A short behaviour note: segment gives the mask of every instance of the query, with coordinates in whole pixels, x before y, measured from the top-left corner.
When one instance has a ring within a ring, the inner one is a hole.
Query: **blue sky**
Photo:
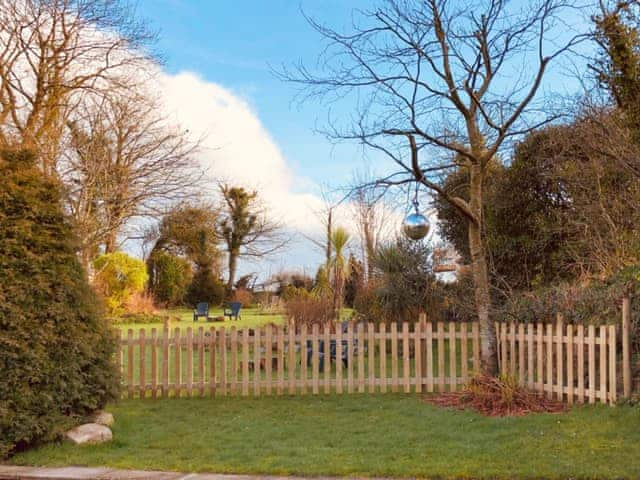
[[[293,100],[298,88],[277,78],[271,68],[300,61],[313,62],[321,48],[319,36],[308,24],[301,11],[321,19],[336,27],[348,27],[353,8],[369,6],[367,1],[314,0],[298,1],[278,0],[266,1],[139,0],[137,13],[149,21],[151,28],[159,30],[158,50],[163,54],[165,72],[173,77],[187,71],[198,76],[198,81],[191,79],[185,83],[202,89],[201,98],[207,94],[203,82],[224,88],[229,92],[209,91],[210,95],[232,101],[227,93],[245,102],[279,152],[270,156],[280,156],[292,178],[290,185],[281,188],[313,196],[310,204],[316,204],[320,189],[338,189],[349,183],[355,170],[364,166],[362,148],[354,144],[334,145],[315,129],[326,121],[327,109],[317,103],[302,104]],[[302,269],[313,275],[317,266],[322,260],[322,253],[301,235],[298,228],[286,253],[274,257],[271,262],[258,264],[240,262],[241,273],[258,272],[262,278],[282,269]],[[280,211],[294,207],[298,221],[316,225],[312,207],[298,205],[298,197],[288,195],[281,200],[277,193],[272,195]],[[207,132],[211,131],[210,151],[218,147],[217,141],[221,142],[223,149],[231,141],[213,125]],[[235,171],[234,167],[224,166],[225,160],[213,159],[213,176],[220,170]],[[173,103],[178,110],[192,109],[192,105],[184,108],[174,98]],[[304,233],[316,237],[311,226]],[[265,182],[272,182],[267,171]],[[357,249],[357,242],[353,241],[352,249]],[[268,162],[259,172],[272,165]],[[345,215],[344,223],[351,220]]]
[[[354,171],[364,166],[362,148],[354,144],[334,145],[314,129],[326,123],[329,106],[316,102],[301,104],[293,100],[298,88],[275,77],[270,68],[293,64],[301,60],[311,66],[324,45],[319,36],[307,23],[302,11],[338,30],[349,30],[353,9],[371,7],[370,0],[139,0],[138,11],[160,34],[158,48],[164,55],[170,101],[174,110],[186,120],[187,126],[197,128],[204,123],[211,138],[204,150],[215,174],[221,171],[244,178],[257,177],[258,184],[263,181],[267,197],[280,213],[291,211],[298,231],[314,223],[312,210],[308,205],[318,205],[319,186],[342,187],[349,183]],[[259,271],[262,277],[284,268],[301,267],[312,274],[323,256],[298,234],[288,253],[278,257],[269,265],[240,265],[243,272]],[[566,92],[574,90],[578,83],[559,68],[548,75],[543,88]],[[377,161],[372,170],[378,174],[391,166],[387,160],[369,155]],[[334,117],[343,118],[351,112],[343,103],[332,106]],[[250,134],[241,136],[246,124]],[[526,0],[515,0],[522,5],[528,5]]]
[[[302,105],[293,101],[296,91],[295,87],[274,77],[269,68],[291,63],[298,60],[313,61],[321,47],[317,33],[310,28],[300,10],[321,18],[334,26],[347,26],[353,8],[368,5],[368,1],[311,0],[300,2],[292,0],[215,1],[193,0],[140,0],[139,13],[150,20],[153,27],[160,30],[159,48],[165,55],[167,72],[174,73],[185,70],[197,72],[207,80],[220,84],[247,100],[281,149],[284,156],[295,171],[320,183],[329,183],[337,187],[349,179],[352,171],[361,164],[361,150],[355,146],[335,147],[321,135],[314,132],[315,126],[324,122],[326,110],[317,108],[318,104]]]

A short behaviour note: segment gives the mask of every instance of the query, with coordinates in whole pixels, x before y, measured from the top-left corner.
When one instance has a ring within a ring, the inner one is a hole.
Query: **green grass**
[[[179,328],[183,331],[190,327],[196,329],[201,326],[205,328],[214,327],[219,328],[223,326],[228,329],[232,324],[238,328],[252,328],[269,324],[280,324],[284,322],[284,317],[280,314],[268,314],[262,313],[260,309],[255,307],[243,308],[240,313],[241,317],[238,321],[226,318],[224,322],[208,322],[201,318],[196,322],[193,321],[193,310],[184,308],[166,310],[159,312],[161,316],[170,316],[170,329]],[[123,336],[127,334],[128,329],[133,329],[136,338],[140,329],[145,329],[147,335],[154,327],[160,332],[164,325],[160,323],[118,323],[114,325],[122,331]],[[223,312],[222,308],[210,309],[209,315],[212,317],[222,316]]]
[[[322,475],[349,475],[411,477],[534,478],[638,478],[640,471],[640,408],[632,407],[583,406],[563,415],[540,414],[517,418],[490,419],[471,413],[435,408],[414,395],[353,395],[345,396],[234,398],[235,397],[123,401],[110,407],[116,418],[113,443],[81,447],[64,444],[51,444],[13,457],[14,464],[46,466],[82,465],[126,468],[231,473]]]
[[[233,325],[240,329],[247,327],[250,328],[272,324],[278,325],[284,323],[284,316],[279,313],[265,313],[258,307],[243,307],[240,313],[240,317],[237,321],[226,318],[224,322],[208,322],[201,317],[197,322],[193,322],[193,310],[185,308],[177,308],[159,311],[159,316],[170,316],[170,329],[179,328],[184,332],[190,327],[196,330],[201,326],[205,328],[213,327],[218,328],[222,327],[229,328]],[[153,327],[160,331],[163,327],[163,322],[156,323],[117,323],[113,326],[119,328],[124,337],[129,329],[134,330],[134,336],[137,337],[140,329],[144,329],[148,335]],[[214,317],[223,316],[223,308],[216,308],[209,311],[209,316]],[[347,319],[352,315],[353,309],[343,308],[341,314],[342,319]]]

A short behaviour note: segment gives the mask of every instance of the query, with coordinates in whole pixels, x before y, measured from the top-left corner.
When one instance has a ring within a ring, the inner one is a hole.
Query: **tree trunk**
[[[325,267],[328,275],[329,275],[330,269],[331,260],[333,252],[332,251],[332,209],[329,209],[328,214],[327,221],[326,236],[325,259]]]
[[[228,276],[227,289],[230,293],[232,291],[237,267],[237,254],[230,251],[228,261]]]
[[[470,165],[469,203],[472,211],[478,220],[478,222],[469,221],[468,235],[474,284],[476,309],[480,326],[481,348],[481,360],[483,373],[494,375],[497,371],[497,363],[495,329],[489,315],[491,304],[487,263],[482,234],[482,184],[483,177],[480,165]]]

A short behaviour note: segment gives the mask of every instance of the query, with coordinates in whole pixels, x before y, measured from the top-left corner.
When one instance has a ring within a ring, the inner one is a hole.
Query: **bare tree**
[[[321,208],[312,212],[319,221],[324,231],[322,239],[316,237],[311,235],[302,235],[319,249],[322,251],[325,257],[325,263],[324,268],[328,272],[333,254],[332,237],[334,226],[334,220],[335,211],[339,203],[332,200],[328,192],[324,189],[321,193],[323,204]]]
[[[0,143],[35,150],[46,173],[55,175],[60,143],[66,121],[85,95],[91,94],[102,95],[124,85],[130,86],[140,74],[143,62],[150,58],[144,50],[154,36],[138,21],[130,8],[121,0],[0,0]]]
[[[248,191],[241,187],[234,187],[220,182],[219,187],[222,203],[218,228],[219,235],[226,245],[228,260],[228,273],[227,290],[232,290],[237,269],[238,258],[245,258],[256,259],[263,258],[280,250],[286,246],[289,240],[283,233],[281,224],[270,217],[267,208],[263,206],[259,197],[257,191]]]
[[[379,189],[368,187],[376,182],[372,173],[366,170],[354,173],[352,192],[350,196],[352,211],[359,237],[364,268],[365,281],[370,276],[372,259],[379,242],[385,233],[389,233],[391,210],[385,200],[384,192]]]
[[[535,100],[550,63],[584,39],[586,35],[572,32],[572,26],[561,19],[574,18],[577,13],[569,3],[561,0],[541,0],[519,3],[502,0],[385,0],[378,9],[356,13],[351,31],[343,34],[311,19],[310,23],[328,42],[318,62],[319,74],[300,64],[292,71],[286,68],[279,74],[286,79],[301,84],[308,97],[321,96],[342,100],[352,92],[358,101],[356,119],[345,127],[334,125],[328,133],[335,138],[355,140],[388,156],[395,164],[397,171],[379,181],[379,185],[391,186],[419,182],[454,206],[469,224],[468,235],[471,256],[477,314],[481,325],[482,368],[490,373],[497,369],[493,323],[489,320],[490,300],[486,250],[482,236],[483,184],[487,166],[508,141],[558,117],[539,108]],[[470,178],[468,202],[443,189],[435,176],[455,167],[467,170]]]
[[[194,155],[199,143],[190,140],[185,132],[174,126],[161,114],[158,104],[150,98],[137,94],[113,95],[96,106],[84,109],[82,117],[68,123],[70,134],[69,146],[65,149],[60,171],[67,188],[67,206],[83,241],[84,256],[93,255],[100,244],[107,253],[116,250],[118,237],[132,220],[159,215],[175,205],[195,198],[203,174]]]

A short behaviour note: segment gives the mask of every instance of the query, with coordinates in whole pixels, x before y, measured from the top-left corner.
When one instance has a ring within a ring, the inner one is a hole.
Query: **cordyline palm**
[[[343,227],[338,227],[333,232],[331,236],[331,244],[334,253],[330,263],[330,268],[332,273],[333,287],[333,305],[335,318],[339,319],[340,312],[343,301],[345,280],[349,273],[349,264],[346,260],[344,255],[346,247],[350,240],[350,235]]]

